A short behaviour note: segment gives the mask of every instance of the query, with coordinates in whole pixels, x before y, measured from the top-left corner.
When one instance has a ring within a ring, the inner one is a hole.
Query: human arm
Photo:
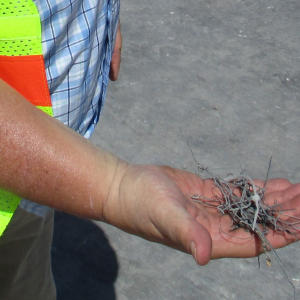
[[[202,179],[191,173],[166,167],[131,165],[106,151],[95,147],[83,138],[54,119],[48,117],[30,104],[5,83],[0,82],[0,158],[1,164],[0,185],[26,198],[74,214],[107,222],[129,232],[143,237],[149,240],[162,243],[189,253],[193,253],[198,263],[205,264],[212,258],[225,257],[244,257],[255,256],[262,250],[259,241],[249,234],[240,229],[225,238],[219,227],[224,231],[229,230],[231,224],[228,218],[223,218],[214,210],[195,205],[190,198],[194,193],[211,197],[214,189],[212,181]],[[300,207],[300,186],[291,184],[285,180],[279,180],[268,183],[268,199],[281,201],[285,207],[296,208],[293,212],[296,216],[300,214],[298,207]],[[281,247],[295,240],[297,236],[286,236],[270,233],[270,241],[274,247]],[[197,251],[193,251],[193,243]]]
[[[106,199],[114,176],[126,168],[127,163],[117,158],[108,152],[97,148],[76,133],[59,122],[43,113],[32,105],[19,94],[4,82],[0,80],[0,159],[1,163],[0,182],[1,186],[31,200],[79,215],[98,219],[101,214],[100,199]]]
[[[162,220],[165,224],[153,224],[148,213],[148,205],[153,206],[153,212],[166,213],[163,206],[160,210],[159,195],[153,195],[154,202],[143,205],[143,198],[137,198],[138,193],[147,193],[147,183],[143,186],[143,180],[149,181],[149,189],[161,176],[151,178],[152,167],[129,167],[128,163],[101,149],[95,147],[83,138],[54,119],[49,117],[34,107],[4,82],[0,82],[0,139],[1,143],[0,154],[1,167],[0,178],[0,186],[30,200],[73,214],[105,221],[129,232],[137,234],[146,238],[168,244],[185,251],[190,252],[190,246],[181,240],[186,237],[178,232],[179,228],[174,230],[167,220]],[[180,219],[182,214],[186,215],[185,210],[175,205],[174,214]],[[166,226],[166,236],[164,236],[156,226]],[[210,241],[208,234],[204,231],[205,238]],[[151,190],[150,193],[160,193],[160,191]],[[198,239],[202,239],[200,231]],[[175,183],[172,189],[176,189]],[[170,218],[174,218],[172,212]]]

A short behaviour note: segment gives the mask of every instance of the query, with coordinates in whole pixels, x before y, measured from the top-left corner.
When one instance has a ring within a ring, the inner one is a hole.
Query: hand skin
[[[115,81],[118,79],[119,71],[120,69],[121,59],[122,41],[121,26],[119,22],[118,26],[114,48],[111,60],[110,69],[110,75],[109,73],[110,80]]]
[[[232,222],[228,216],[221,216],[215,209],[198,205],[191,201],[191,196],[196,194],[211,198],[216,194],[216,188],[211,180],[204,180],[194,174],[165,166],[136,166],[128,165],[127,170],[120,183],[118,189],[114,189],[116,195],[112,194],[103,209],[103,217],[112,224],[126,231],[142,236],[149,240],[162,243],[172,247],[192,254],[199,265],[204,265],[211,259],[226,257],[253,257],[262,252],[261,242],[251,234],[242,229],[231,232]],[[284,179],[273,179],[268,181],[266,195],[266,200],[268,204],[280,203],[283,209],[295,209],[288,214],[296,217],[300,217],[300,184],[292,184]],[[282,247],[297,240],[299,236],[299,231],[292,235],[271,232],[266,236],[274,248]],[[263,181],[256,181],[256,184],[263,186]],[[191,245],[192,241],[196,247],[194,253]]]
[[[129,164],[103,149],[97,148],[80,136],[56,120],[46,115],[26,101],[23,97],[2,81],[0,81],[0,159],[1,163],[0,186],[31,200],[73,214],[104,221],[118,227],[123,230],[192,254],[200,265],[206,264],[211,258],[230,257],[250,257],[261,253],[261,246],[258,240],[248,233],[239,230],[226,234],[230,229],[231,223],[228,217],[222,217],[213,209],[197,205],[191,201],[190,196],[196,194],[212,197],[215,188],[211,180],[204,180],[191,173],[163,166],[143,166]],[[300,184],[293,185],[282,178],[268,181],[266,197],[270,203],[279,202],[283,208],[295,208],[289,213],[300,217]],[[268,238],[274,247],[282,247],[296,240],[299,236],[278,234],[270,232]]]

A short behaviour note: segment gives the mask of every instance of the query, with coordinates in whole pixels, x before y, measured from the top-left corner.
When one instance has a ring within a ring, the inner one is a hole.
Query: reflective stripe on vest
[[[11,86],[26,98],[31,103],[52,117],[53,115],[50,96],[48,88],[42,51],[41,38],[41,24],[39,14],[34,2],[31,0],[0,0],[0,78]],[[11,219],[21,199],[21,197],[0,189],[0,237],[11,220]]]

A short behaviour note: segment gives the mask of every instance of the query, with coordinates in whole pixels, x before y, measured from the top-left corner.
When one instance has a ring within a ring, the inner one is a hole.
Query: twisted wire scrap
[[[280,217],[284,215],[285,211],[280,209],[280,205],[276,203],[273,205],[267,205],[264,201],[265,187],[258,187],[249,176],[241,176],[228,180],[218,177],[211,177],[215,185],[220,192],[220,196],[210,199],[197,195],[192,196],[193,201],[197,202],[209,207],[214,207],[223,215],[229,215],[231,218],[233,223],[232,230],[243,228],[247,231],[257,235],[260,240],[261,240],[263,249],[266,256],[266,261],[269,266],[271,263],[271,259],[267,252],[271,251],[277,259],[282,270],[287,280],[293,288],[295,297],[295,287],[288,275],[279,256],[266,237],[266,235],[270,229],[279,232],[291,234],[295,233],[300,230],[298,226],[300,222],[299,218],[288,216],[295,221],[291,222],[285,221]]]
[[[252,179],[244,176],[240,176],[229,181],[227,181],[219,177],[212,178],[216,186],[222,194],[222,198],[218,199],[219,205],[216,207],[219,212],[224,215],[226,214],[230,216],[233,222],[234,229],[239,228],[243,228],[251,232],[256,233],[257,229],[261,228],[263,235],[267,234],[269,229],[271,229],[277,232],[285,232],[291,234],[300,229],[296,226],[300,223],[299,220],[292,223],[285,221],[280,217],[284,214],[284,210],[280,210],[280,205],[276,203],[271,206],[267,205],[264,201],[264,197],[265,189],[255,185]]]

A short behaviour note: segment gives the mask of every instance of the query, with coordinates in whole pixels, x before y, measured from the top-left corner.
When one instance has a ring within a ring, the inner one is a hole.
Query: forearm
[[[102,219],[102,212],[103,206],[110,193],[117,186],[116,182],[121,178],[123,172],[126,168],[126,163],[108,152],[95,147],[79,135],[56,120],[48,116],[31,105],[20,95],[2,81],[0,81],[0,159],[1,163],[0,176],[0,186],[17,194],[33,201],[75,214],[98,219]]]

